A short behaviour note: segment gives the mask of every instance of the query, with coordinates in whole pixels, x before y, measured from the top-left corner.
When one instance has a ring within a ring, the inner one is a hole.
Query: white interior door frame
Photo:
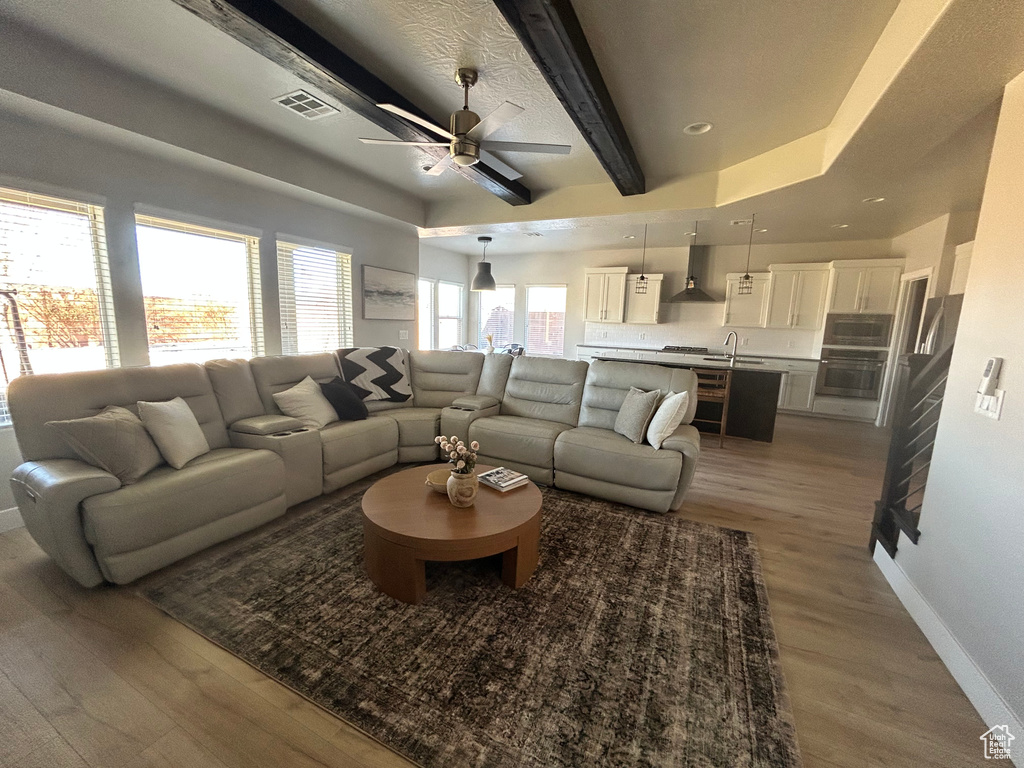
[[[879,413],[876,419],[876,426],[881,427],[887,426],[890,420],[892,408],[892,392],[896,374],[900,346],[908,331],[911,290],[913,284],[924,280],[926,302],[930,295],[931,284],[934,274],[934,267],[929,267],[905,273],[901,277],[893,331],[887,357],[886,369],[880,401]]]

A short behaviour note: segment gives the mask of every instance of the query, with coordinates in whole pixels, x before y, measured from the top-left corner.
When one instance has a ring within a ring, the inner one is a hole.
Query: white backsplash
[[[723,326],[724,303],[689,303],[685,304],[661,304],[661,314],[664,322],[654,325],[585,323],[585,344],[659,349],[667,345],[707,347],[711,350],[724,348],[723,342],[729,330],[735,330],[740,338],[738,353],[752,355],[760,354],[812,358],[819,353],[820,332],[754,328],[729,328]]]

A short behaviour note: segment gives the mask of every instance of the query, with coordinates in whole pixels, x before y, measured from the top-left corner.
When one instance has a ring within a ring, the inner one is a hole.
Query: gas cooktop
[[[708,347],[697,347],[683,346],[665,345],[662,351],[667,352],[690,354],[705,354],[709,352]]]

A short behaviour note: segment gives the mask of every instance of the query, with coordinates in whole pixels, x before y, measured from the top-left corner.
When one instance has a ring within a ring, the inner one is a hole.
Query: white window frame
[[[476,338],[475,343],[482,347],[486,345],[486,341],[483,337],[485,319],[482,310],[483,298],[486,292],[477,292],[477,307]],[[496,284],[496,290],[511,289],[513,294],[512,299],[512,310],[513,314],[512,321],[512,344],[514,341],[517,329],[517,318],[518,286],[517,284]]]
[[[567,320],[568,298],[568,285],[564,283],[552,284],[544,283],[546,284],[527,284],[526,287],[524,319],[524,345],[526,349],[526,353],[532,356],[540,356],[556,358],[565,358],[565,321]],[[566,310],[563,319],[563,340],[561,353],[557,355],[539,352],[531,348],[529,341],[530,323],[529,294],[531,288],[560,288],[565,291],[566,299]]]
[[[417,283],[417,297],[419,293],[419,283],[431,283],[432,305],[430,309],[430,339],[431,349],[437,349],[440,337],[440,321],[448,319],[459,320],[460,329],[456,343],[456,347],[466,344],[466,291],[465,284],[438,278],[428,278],[420,276]],[[459,315],[441,315],[440,304],[440,289],[441,285],[456,287],[459,291]],[[419,332],[419,320],[417,326],[417,337]],[[422,310],[421,306],[418,311]]]
[[[120,360],[106,242],[104,211],[102,204],[89,202],[57,194],[44,194],[0,185],[0,200],[6,203],[52,211],[82,215],[87,218],[92,249],[92,265],[95,278],[99,330],[102,340],[105,366],[109,368],[120,366]],[[7,406],[4,381],[0,383],[4,393],[0,401],[0,426],[9,425],[11,421]],[[6,362],[8,368],[21,369],[20,360]]]
[[[222,239],[241,243],[246,247],[247,274],[250,322],[251,348],[253,356],[265,355],[265,342],[263,325],[262,292],[260,273],[259,233],[245,227],[220,228],[229,224],[212,226],[195,222],[200,221],[194,217],[160,210],[158,214],[143,211],[152,210],[137,207],[135,214],[135,225],[159,228],[178,232]],[[141,298],[145,299],[145,289],[143,288]],[[147,338],[147,353],[150,345]],[[147,320],[147,334],[149,329]]]
[[[282,354],[300,354],[293,266],[294,250],[305,249],[335,253],[337,269],[337,315],[339,348],[354,347],[354,335],[352,269],[352,256],[346,249],[278,233],[275,244],[277,257],[279,306],[282,348]]]

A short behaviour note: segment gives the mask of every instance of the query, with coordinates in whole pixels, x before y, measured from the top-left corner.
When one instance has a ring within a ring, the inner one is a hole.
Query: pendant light
[[[644,273],[646,251],[647,225],[645,224],[641,273],[636,282],[635,289],[635,294],[639,295],[646,294],[648,289],[648,279]]]
[[[737,288],[737,294],[744,295],[748,295],[753,293],[753,279],[749,272],[750,257],[751,253],[755,214],[751,214],[750,229],[748,244],[748,249],[746,269],[745,273],[738,283]]]
[[[477,273],[472,281],[470,291],[496,291],[496,284],[491,272],[491,264],[486,261],[486,252],[488,245],[492,242],[492,238],[488,236],[480,236],[477,241],[483,245],[483,253],[481,261],[477,264]]]

